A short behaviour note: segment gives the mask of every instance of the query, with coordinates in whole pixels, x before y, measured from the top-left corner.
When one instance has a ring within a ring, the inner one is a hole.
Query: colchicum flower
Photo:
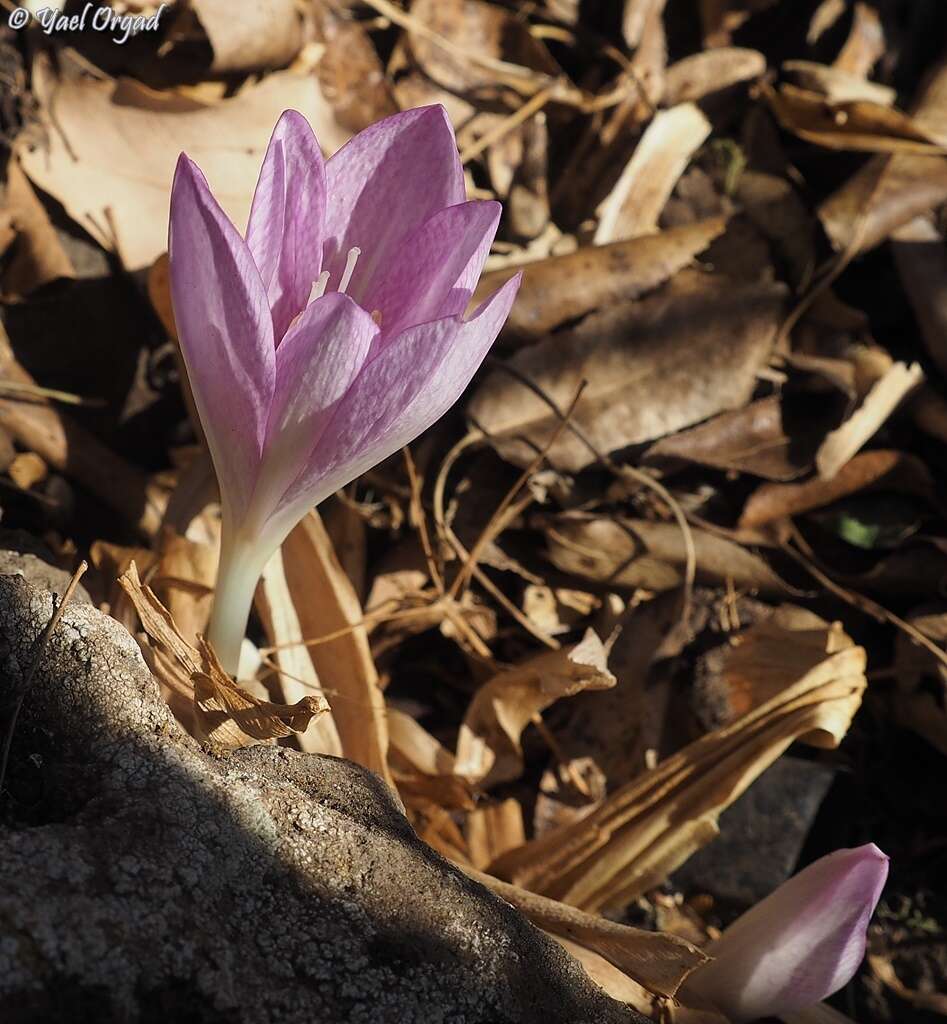
[[[198,167],[182,153],[172,188],[169,249],[172,300],[185,365],[221,490],[222,538],[216,597],[208,637],[227,671],[235,672],[254,590],[265,563],[302,516],[319,502],[418,436],[458,400],[507,319],[520,278],[507,282],[466,321],[462,318],[495,234],[501,210],[499,202],[468,201],[454,136],[443,108],[434,106],[401,112],[365,129],[325,162],[306,118],[293,110],[282,114],[269,144],[253,199],[245,240],[222,211]]]
[[[696,970],[686,981],[685,990],[712,1003],[736,1023],[791,1013],[811,1007],[844,986],[853,977],[865,954],[867,928],[888,874],[888,857],[872,843],[857,848],[840,850],[815,861],[734,922],[706,951],[716,959]]]

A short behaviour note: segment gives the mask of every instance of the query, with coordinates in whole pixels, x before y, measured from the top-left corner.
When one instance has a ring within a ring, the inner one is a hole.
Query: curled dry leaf
[[[306,731],[314,717],[328,710],[325,702],[314,696],[306,696],[293,705],[277,704],[257,698],[235,683],[221,668],[212,649],[201,638],[196,649],[184,639],[167,609],[158,600],[151,588],[141,583],[133,562],[119,582],[133,604],[152,645],[142,650],[161,682],[176,690],[190,690],[194,699],[196,721],[207,739],[225,746],[243,746]]]
[[[653,994],[673,998],[688,974],[708,960],[707,955],[685,940],[669,934],[644,930],[613,922],[508,883],[487,874],[467,868],[466,872],[519,910],[535,924],[556,937],[563,938],[597,954]]]
[[[514,797],[502,801],[481,803],[466,816],[465,830],[471,862],[476,867],[482,869],[506,851],[521,846],[525,841],[525,830],[521,805]]]
[[[389,775],[407,808],[424,810],[434,805],[446,810],[462,810],[473,813],[475,805],[470,786],[454,773],[455,757],[414,718],[394,707],[387,707],[386,712]]]
[[[325,707],[326,712],[315,724],[315,728],[299,737],[300,746],[307,752],[342,756],[342,748],[333,713],[323,697],[323,688],[308,649],[303,642],[305,640],[298,610],[287,581],[283,548],[277,550],[265,566],[254,596],[254,606],[261,620],[269,644],[274,648],[272,660],[279,669],[273,684],[285,701],[306,699],[308,695],[316,694]]]
[[[786,613],[757,624],[735,638],[726,653],[724,670],[733,691],[741,693],[744,713],[733,722],[697,740],[613,794],[581,821],[551,832],[500,858],[489,871],[515,884],[588,911],[621,906],[657,884],[717,833],[716,818],[793,742],[799,739],[820,747],[835,747],[847,731],[865,688],[865,651],[855,646],[838,624],[829,625],[811,615]]]
[[[649,23],[657,14],[659,18],[666,4],[666,0],[624,0],[622,19],[622,36],[628,48],[632,50],[637,49],[641,44]]]
[[[551,560],[562,571],[614,587],[642,588],[655,591],[669,590],[683,584],[687,554],[683,535],[678,524],[614,518],[583,518],[562,516],[546,529],[548,553]],[[798,593],[777,575],[763,560],[732,541],[705,530],[692,528],[698,578],[709,583],[725,585],[729,582],[739,588],[780,596]]]
[[[894,104],[897,94],[894,89],[868,80],[861,76],[853,74],[835,67],[804,60],[791,60],[783,63],[781,70],[792,78],[804,89],[821,94],[831,103],[842,103],[856,101],[867,101],[877,105],[889,107]]]
[[[342,755],[365,766],[390,782],[387,765],[388,735],[384,700],[363,621],[363,611],[352,583],[342,568],[318,513],[314,509],[299,523],[283,544],[284,572],[303,635],[310,640],[336,634],[332,640],[309,645],[308,652],[322,685],[331,696],[333,716],[340,740]]]
[[[741,528],[750,529],[828,505],[849,495],[872,490],[888,490],[911,493],[930,498],[933,493],[933,480],[927,467],[920,459],[907,453],[889,450],[874,450],[856,455],[829,479],[819,477],[797,484],[763,484],[748,498],[739,522]]]
[[[891,107],[867,100],[828,101],[823,95],[787,84],[777,90],[767,87],[765,91],[770,106],[784,128],[810,142],[832,149],[890,153],[940,155],[947,149],[947,135]]]
[[[614,187],[598,209],[599,223],[593,238],[598,245],[648,234],[657,230],[658,219],[668,199],[694,153],[704,142],[711,130],[711,124],[695,104],[683,103],[669,110],[658,113],[648,126]]]
[[[656,439],[725,410],[745,405],[755,387],[756,375],[770,355],[786,293],[782,284],[740,284],[713,276],[682,272],[660,293],[638,302],[626,302],[590,315],[578,326],[517,352],[509,362],[565,413],[583,379],[588,382],[571,420],[599,451],[605,452]],[[500,368],[484,379],[467,408],[470,416],[502,457],[518,465],[527,466],[550,441],[561,420],[537,394]],[[596,460],[589,448],[567,427],[549,448],[549,463],[562,470],[579,471]]]
[[[504,337],[522,341],[539,339],[565,322],[577,319],[590,311],[639,297],[663,284],[685,267],[726,229],[726,217],[715,217],[652,234],[599,246],[587,246],[570,253],[490,272],[483,276],[469,304],[473,309],[520,270],[523,274],[522,283],[504,329]]]
[[[703,51],[681,59],[667,68],[665,79],[665,102],[669,107],[688,102],[697,102],[709,95],[737,84],[760,77],[766,71],[766,59],[760,51],[739,47],[721,47]]]
[[[57,78],[46,59],[38,57],[33,67],[33,89],[39,103],[44,139],[30,150],[21,134],[20,160],[32,181],[61,202],[71,217],[103,247],[116,253],[128,271],[147,267],[167,247],[168,189],[180,151],[185,150],[199,162],[225,212],[241,230],[246,222],[260,163],[274,123],[285,108],[300,110],[312,124],[322,146],[334,152],[350,135],[337,125],[332,109],[320,93],[315,77],[286,71],[269,74],[257,83],[246,85],[236,96],[209,107],[181,97],[157,93],[130,80],[98,81],[82,76],[73,68]]]
[[[860,406],[844,423],[825,438],[816,456],[816,463],[819,474],[823,479],[831,479],[880,428],[907,395],[923,382],[924,375],[919,364],[914,363],[909,366],[902,362],[896,362],[874,383]]]
[[[213,52],[211,72],[219,74],[284,67],[292,60],[301,48],[303,37],[301,21],[295,0],[256,0],[252,3],[235,4],[233,0],[189,0],[189,6],[204,29]]]
[[[516,667],[501,673],[482,685],[473,698],[461,724],[457,747],[455,773],[469,781],[489,786],[518,777],[522,769],[521,733],[533,719],[557,700],[583,691],[608,688],[615,684],[615,678],[607,668],[608,649],[590,628],[579,643],[561,650],[544,652]]]
[[[885,38],[883,26],[878,12],[875,7],[860,0],[854,4],[854,16],[848,38],[834,61],[834,66],[854,76],[866,78],[876,63],[885,52]]]
[[[886,239],[893,230],[947,201],[947,158],[903,152],[873,157],[819,207],[818,213],[827,234],[836,249],[862,251],[869,249]],[[947,60],[941,60],[923,87],[912,113],[914,126],[930,137],[942,140],[947,136]]]

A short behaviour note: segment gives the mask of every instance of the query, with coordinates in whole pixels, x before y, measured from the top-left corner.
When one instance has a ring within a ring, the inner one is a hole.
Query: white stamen
[[[361,253],[360,248],[354,246],[348,250],[346,265],[343,272],[341,281],[338,289],[339,293],[344,294],[349,284],[358,259]]]
[[[329,279],[330,275],[328,270],[324,270],[313,284],[311,290],[308,300],[307,305],[324,295]]]

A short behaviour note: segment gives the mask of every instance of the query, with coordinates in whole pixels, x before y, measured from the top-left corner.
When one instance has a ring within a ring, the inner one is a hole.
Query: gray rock
[[[771,765],[719,818],[720,836],[696,853],[673,876],[674,884],[686,890],[704,891],[742,911],[762,900],[793,874],[803,845],[833,778],[833,769],[821,764],[785,755]]]
[[[572,959],[506,904],[456,870],[418,839],[379,779],[349,762],[269,746],[218,754],[201,748],[172,720],[130,634],[87,603],[69,606],[40,660],[16,727],[3,805],[9,826],[0,830],[0,1003],[4,1024],[106,1022],[268,1024],[413,1024],[558,1024],[643,1024],[645,1019],[595,988]],[[53,597],[18,575],[0,577],[0,712],[10,711],[35,655],[35,640],[53,613]]]

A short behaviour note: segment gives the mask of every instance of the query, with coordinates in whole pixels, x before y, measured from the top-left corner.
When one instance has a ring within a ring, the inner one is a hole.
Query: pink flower
[[[836,851],[809,865],[728,927],[720,938],[706,949],[715,958],[687,978],[686,990],[710,1001],[736,1023],[789,1013],[810,1007],[849,983],[865,955],[867,927],[887,878],[888,858],[873,843],[861,847]]]
[[[182,153],[172,187],[169,248],[173,305],[185,365],[220,485],[222,508],[222,546],[217,595],[209,635],[225,667],[234,672],[256,582],[268,558],[306,511],[419,435],[458,400],[506,320],[519,280],[510,280],[467,320],[462,318],[495,234],[501,210],[497,202],[468,202],[453,133],[441,106],[402,112],[367,128],[326,162],[306,120],[294,110],[282,114],[267,148],[244,239],[224,214],[197,166]]]

